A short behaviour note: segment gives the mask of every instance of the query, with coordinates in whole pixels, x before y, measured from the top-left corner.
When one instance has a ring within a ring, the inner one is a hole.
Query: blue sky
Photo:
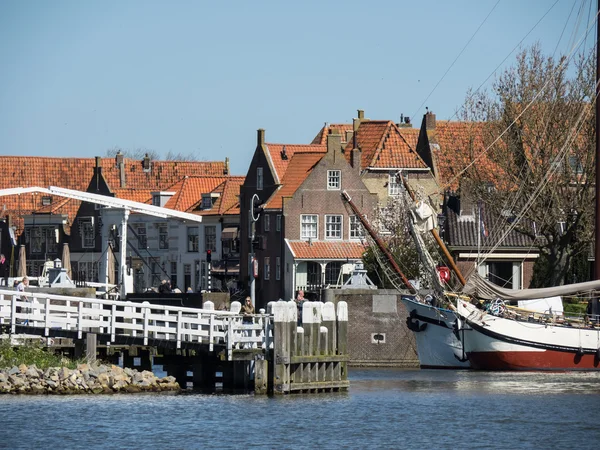
[[[151,1],[1,0],[0,11],[0,155],[103,157],[109,148],[150,149],[164,155],[170,152],[196,155],[201,160],[222,160],[228,155],[233,173],[245,175],[256,141],[256,129],[265,128],[267,142],[309,143],[325,122],[350,122],[360,108],[368,118],[398,120],[401,114],[410,116],[417,127],[427,105],[441,119],[449,119],[461,104],[469,87],[478,87],[531,30],[523,45],[539,41],[545,52],[567,51],[576,33],[578,39],[594,17],[595,1],[585,0],[498,0],[360,1]],[[491,14],[433,93],[434,88],[491,10]],[[503,65],[514,62],[514,53]],[[545,19],[531,31],[545,13]]]

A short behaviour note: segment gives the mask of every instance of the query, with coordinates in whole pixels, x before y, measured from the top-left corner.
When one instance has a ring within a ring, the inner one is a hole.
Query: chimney
[[[95,159],[95,166],[96,172],[100,172],[101,171],[102,165],[101,158],[100,156],[96,156]],[[100,170],[98,170],[99,168]]]
[[[360,174],[361,168],[361,150],[358,148],[353,148],[351,152],[351,166],[355,169],[358,174]]]
[[[426,130],[435,130],[436,128],[436,115],[433,113],[428,111],[425,115],[425,122]]]
[[[265,130],[263,129],[258,129],[257,132],[257,146],[264,146],[265,140]]]
[[[225,160],[224,175],[229,175],[230,171],[230,168],[229,157],[226,157]]]
[[[125,188],[126,187],[125,170],[125,165],[123,160],[121,156],[121,160],[118,164],[120,182],[120,186],[121,188]]]
[[[361,121],[364,120],[364,110],[359,110],[361,109],[357,110],[358,115],[358,119]]]
[[[333,130],[330,130],[330,132],[327,136],[327,153],[331,155],[332,153],[334,156],[334,160],[336,154],[341,151],[341,135],[337,133],[334,134]]]
[[[144,173],[145,172],[149,172],[151,168],[151,161],[148,153],[146,153],[142,161],[142,165]]]
[[[352,138],[353,138],[353,134],[354,132],[350,130],[346,130],[345,137],[345,141],[346,143],[351,142]]]
[[[119,149],[115,157],[115,166],[118,168],[124,161],[124,157],[121,151]]]

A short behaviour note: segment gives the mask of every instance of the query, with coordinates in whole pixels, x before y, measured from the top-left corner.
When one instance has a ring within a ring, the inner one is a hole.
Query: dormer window
[[[202,198],[200,208],[202,210],[207,210],[212,208],[219,197],[221,195],[218,193],[210,193],[206,194],[202,194]]]
[[[43,206],[49,206],[52,202],[52,198],[49,196],[42,196],[41,201]]]
[[[172,192],[160,191],[158,192],[153,192],[151,193],[152,197],[152,204],[153,206],[164,207],[169,200],[175,193],[176,192]]]

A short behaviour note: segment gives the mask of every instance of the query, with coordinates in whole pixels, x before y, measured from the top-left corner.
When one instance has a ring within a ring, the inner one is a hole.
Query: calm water
[[[407,448],[434,449],[491,448],[600,449],[600,373],[566,373],[558,374],[399,370],[355,370],[351,372],[351,391],[343,394],[289,396],[275,398],[195,394],[165,395],[161,394],[57,397],[0,396],[0,448],[47,448],[140,449],[247,448]]]

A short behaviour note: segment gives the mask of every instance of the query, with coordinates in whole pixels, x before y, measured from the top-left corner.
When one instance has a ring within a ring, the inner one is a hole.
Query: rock
[[[14,366],[8,371],[8,375],[13,375],[19,373],[20,373],[20,371],[18,367]]]
[[[62,381],[66,379],[70,376],[70,371],[69,369],[65,367],[61,367],[58,372],[58,376],[60,381]]]
[[[0,383],[6,382],[8,379],[8,377],[6,373],[2,372],[0,372]]]
[[[28,368],[27,365],[23,364],[22,364],[18,366],[18,368],[20,372],[20,373],[24,373],[26,372]]]

